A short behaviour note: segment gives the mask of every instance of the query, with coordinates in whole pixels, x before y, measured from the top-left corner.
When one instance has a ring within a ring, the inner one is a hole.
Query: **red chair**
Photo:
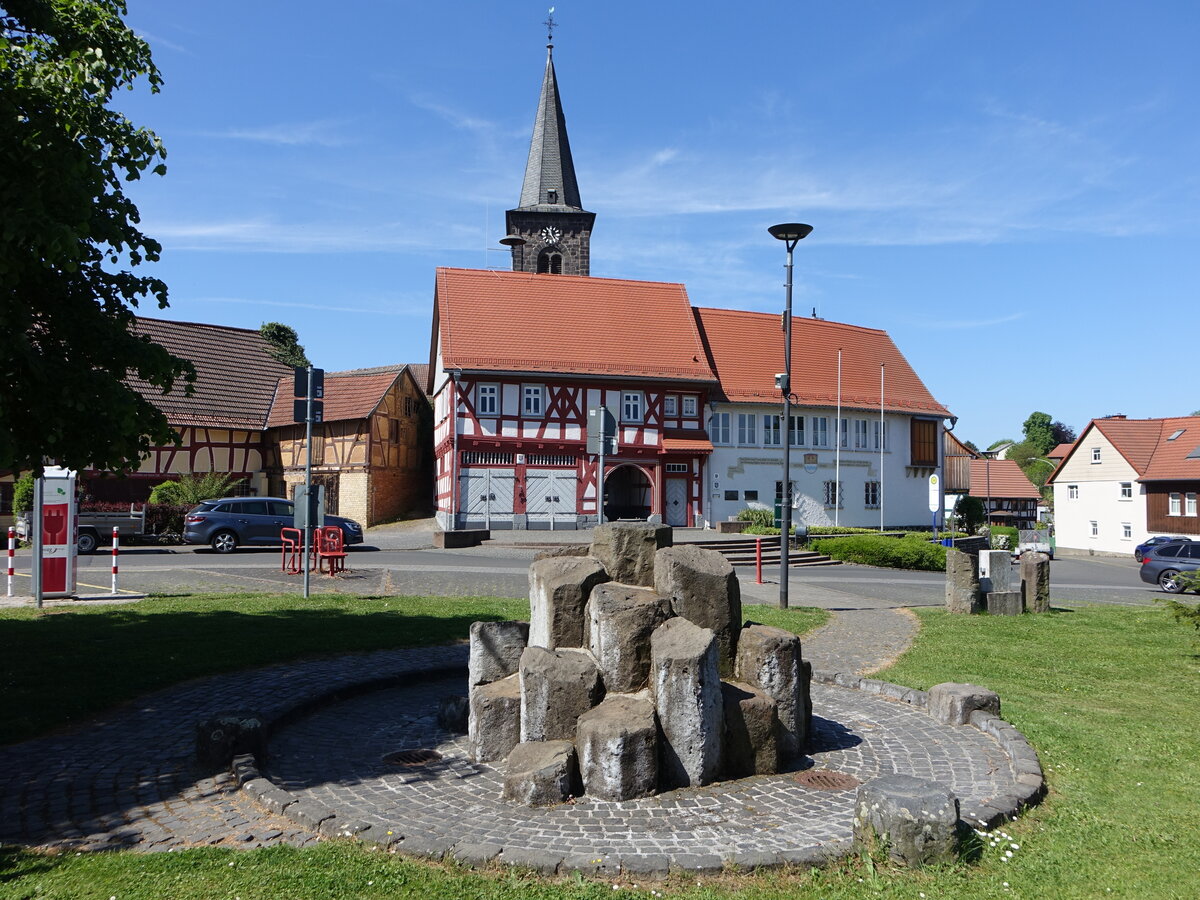
[[[328,574],[333,575],[344,570],[346,553],[344,547],[344,537],[340,526],[324,526],[314,530],[314,542],[313,551],[316,557],[318,571],[326,571],[325,565],[328,561]]]

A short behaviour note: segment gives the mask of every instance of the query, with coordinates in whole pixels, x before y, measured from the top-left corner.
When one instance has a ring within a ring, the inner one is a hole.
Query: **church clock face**
[[[555,244],[561,239],[562,235],[561,231],[557,227],[551,226],[547,226],[541,229],[540,236],[545,242],[551,244]]]

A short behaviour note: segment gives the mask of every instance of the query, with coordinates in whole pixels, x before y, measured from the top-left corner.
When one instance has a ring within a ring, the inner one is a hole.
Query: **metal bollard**
[[[118,564],[119,542],[119,530],[117,526],[114,526],[112,532],[112,552],[111,593],[115,595],[118,593]]]

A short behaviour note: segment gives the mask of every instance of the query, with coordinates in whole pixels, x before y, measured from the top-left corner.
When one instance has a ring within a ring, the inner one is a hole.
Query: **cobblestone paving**
[[[359,820],[394,832],[463,845],[504,847],[506,857],[525,852],[584,858],[615,857],[625,865],[632,857],[682,859],[718,855],[722,860],[752,864],[763,853],[800,858],[817,848],[838,846],[849,840],[855,789],[828,791],[801,786],[794,773],[757,777],[620,804],[586,799],[546,809],[530,809],[501,801],[501,772],[469,761],[462,737],[443,732],[435,723],[438,697],[465,692],[465,678],[373,693],[323,710],[281,732],[272,742],[268,775],[278,785],[336,811],[340,819]],[[973,728],[936,725],[921,708],[833,685],[813,685],[813,699],[818,715],[818,749],[799,765],[843,773],[861,781],[894,771],[934,780],[949,787],[964,802],[981,802],[1013,792],[1014,776],[1007,756],[993,739]],[[443,754],[440,762],[407,768],[386,762],[384,756],[396,751],[429,748]]]
[[[196,721],[230,709],[253,709],[269,717],[283,715],[327,690],[373,680],[394,685],[430,669],[466,667],[465,647],[444,647],[362,654],[278,666],[211,678],[155,693],[114,711],[89,726],[66,735],[44,738],[0,748],[0,843],[87,850],[133,847],[146,850],[166,850],[201,845],[253,847],[284,843],[302,847],[316,840],[315,834],[293,822],[264,812],[238,789],[230,776],[199,772],[193,767]]]

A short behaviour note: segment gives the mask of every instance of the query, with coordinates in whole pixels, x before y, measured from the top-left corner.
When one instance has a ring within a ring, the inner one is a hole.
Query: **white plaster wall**
[[[790,464],[798,502],[792,518],[810,525],[838,525],[878,528],[880,524],[880,509],[865,507],[864,490],[866,481],[882,481],[884,527],[931,524],[933,518],[928,508],[928,476],[916,477],[905,473],[909,456],[907,417],[887,415],[888,448],[882,455],[882,477],[879,451],[842,448],[839,473],[835,448],[791,447]],[[774,509],[775,483],[782,479],[783,446],[762,446],[761,415],[780,412],[778,406],[717,403],[714,412],[731,412],[731,438],[737,442],[737,414],[752,412],[759,416],[756,446],[714,445],[706,476],[706,525],[728,520],[749,504],[744,498],[745,490],[758,491],[758,506]],[[843,501],[840,511],[823,505],[823,482],[835,479],[835,474],[841,474]],[[805,453],[818,454],[818,469],[811,475],[803,466]],[[835,409],[804,408],[796,414],[835,417]],[[843,418],[872,418],[866,414],[843,410]],[[725,500],[725,491],[737,491],[737,500]],[[830,421],[831,443],[834,424]],[[853,424],[849,437],[853,443]]]
[[[1148,537],[1144,486],[1137,483],[1138,473],[1098,429],[1092,428],[1083,438],[1054,480],[1054,517],[1056,546],[1065,549],[1112,553],[1133,553],[1134,547]],[[1132,483],[1132,500],[1121,500],[1119,487],[1123,481]],[[1100,448],[1100,462],[1092,463],[1093,447]],[[1123,523],[1131,524],[1131,538],[1123,537]],[[1070,499],[1070,485],[1078,487],[1078,499]],[[1092,536],[1091,521],[1096,521],[1098,534]]]

